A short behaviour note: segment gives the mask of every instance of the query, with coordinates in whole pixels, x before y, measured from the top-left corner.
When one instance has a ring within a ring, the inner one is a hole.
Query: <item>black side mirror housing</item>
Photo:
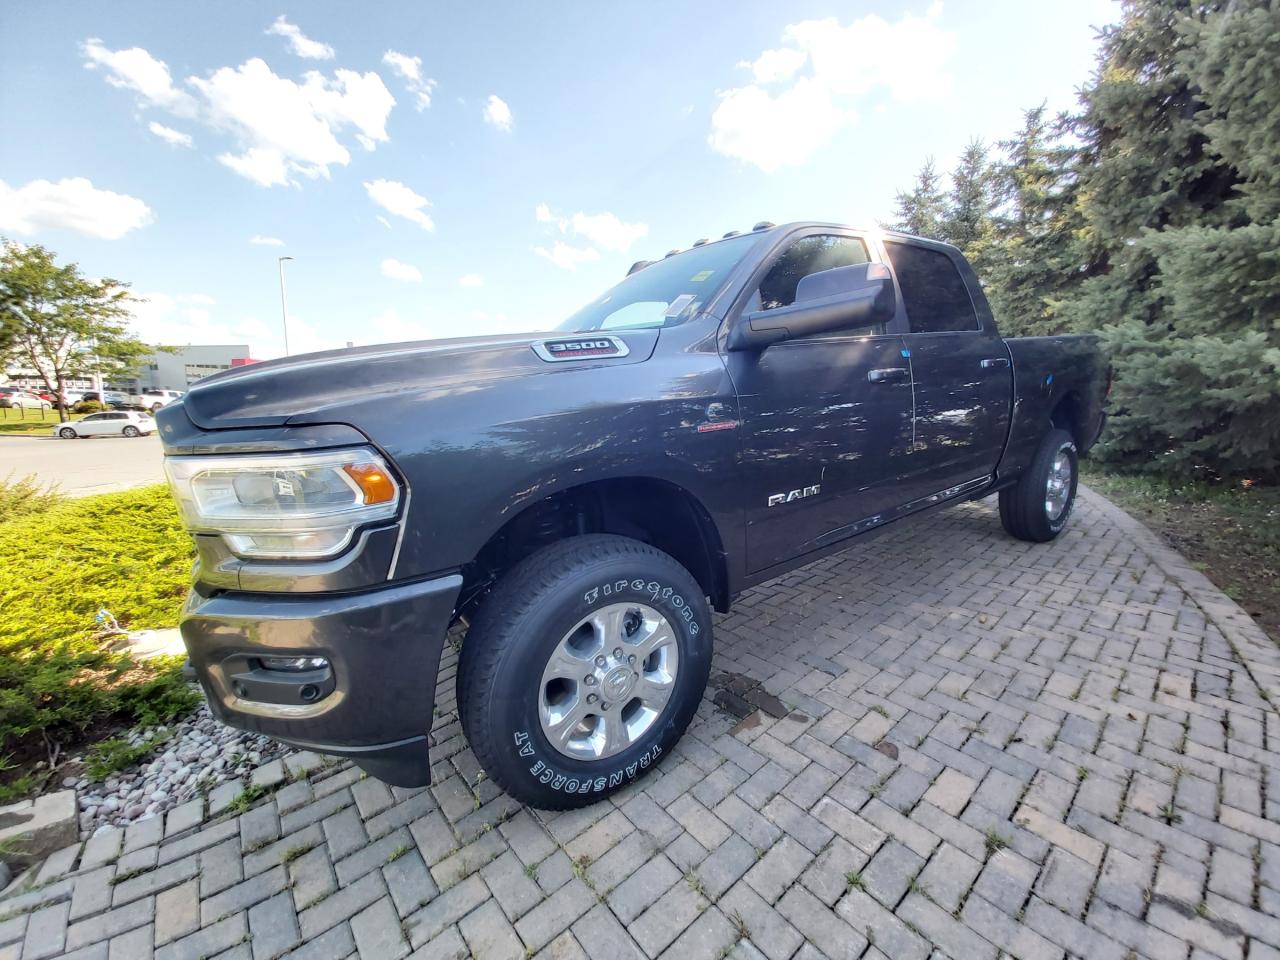
[[[879,262],[834,268],[806,276],[797,284],[797,300],[789,306],[745,314],[732,326],[726,346],[731,351],[761,350],[775,343],[812,335],[871,326],[890,321],[896,312],[896,293],[887,267]]]

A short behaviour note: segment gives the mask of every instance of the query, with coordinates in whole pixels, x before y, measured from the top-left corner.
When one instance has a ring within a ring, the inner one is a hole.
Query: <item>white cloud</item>
[[[16,189],[0,180],[0,231],[28,235],[51,229],[64,229],[100,239],[118,239],[130,231],[146,225],[153,220],[152,210],[142,200],[126,195],[96,188],[87,178],[64,178],[56,183],[42,179],[34,180]]]
[[[807,51],[791,48],[765,50],[754,62],[741,62],[738,66],[752,69],[755,81],[759,83],[771,83],[790,78],[803,66],[808,57]]]
[[[391,214],[409,220],[427,230],[434,230],[434,223],[424,209],[430,205],[429,201],[401,182],[382,179],[364,182],[367,193],[373,202]]]
[[[81,46],[88,68],[104,68],[108,83],[137,92],[144,106],[158,107],[185,118],[196,119],[213,130],[230,135],[238,142],[238,150],[225,152],[217,159],[234,171],[262,186],[296,184],[299,177],[328,177],[330,166],[350,163],[350,150],[339,137],[349,132],[367,151],[388,140],[385,123],[396,101],[377,73],[337,69],[329,77],[317,71],[307,71],[300,82],[276,75],[264,61],[254,57],[238,67],[221,67],[206,77],[188,77],[184,83],[195,95],[173,87],[168,66],[141,48],[116,51],[106,49],[99,40],[90,39]],[[152,132],[167,139],[163,126],[153,123]]]
[[[301,58],[326,60],[334,58],[335,52],[332,46],[324,43],[312,40],[304,35],[299,27],[288,22],[284,15],[280,15],[265,32],[269,35],[276,35],[286,37],[293,53]]]
[[[557,239],[550,249],[540,246],[535,248],[535,253],[545,258],[557,266],[563,269],[575,270],[580,263],[600,260],[600,253],[592,247],[577,247],[567,244]]]
[[[407,89],[415,96],[416,108],[420,111],[430,107],[432,95],[437,82],[433,79],[424,77],[421,70],[422,62],[420,57],[413,56],[389,50],[384,53],[382,62],[404,81]]]
[[[717,152],[749,162],[770,173],[782,166],[802,164],[844,127],[857,121],[857,105],[881,106],[871,102],[878,94],[900,102],[944,96],[950,89],[949,65],[956,48],[956,34],[940,28],[942,2],[933,2],[923,17],[907,13],[892,23],[873,13],[842,26],[836,17],[790,24],[783,32],[784,47],[765,51],[754,61],[739,64],[752,70],[754,83],[721,92],[712,119],[709,143]],[[764,87],[782,85],[775,92]]]
[[[393,258],[386,258],[381,263],[381,272],[383,276],[401,281],[412,282],[421,282],[422,275],[419,269],[413,265],[402,262]]]
[[[193,146],[193,139],[190,135],[161,124],[152,120],[148,125],[148,130],[153,134],[171,145],[189,147]]]
[[[254,58],[237,68],[223,67],[206,79],[192,77],[187,80],[206,100],[207,123],[234,135],[244,148],[241,154],[224,153],[218,160],[237,172],[263,186],[294,183],[293,174],[314,178],[328,175],[330,164],[347,165],[351,155],[336,135],[347,126],[356,128],[356,138],[367,150],[388,139],[384,125],[395,101],[377,74],[338,69],[332,80],[315,71],[306,73],[302,84],[275,74],[263,60]]]
[[[579,212],[571,218],[571,225],[574,233],[584,237],[603,249],[613,251],[626,251],[638,239],[647,235],[649,230],[648,225],[643,223],[632,224],[624,223],[616,216],[609,212],[591,215]]]
[[[712,118],[711,146],[721,153],[747,161],[770,173],[785,165],[800,165],[831,138],[838,129],[856,119],[855,111],[841,109],[834,101],[828,88],[807,76],[788,89],[775,96],[758,86],[752,85],[725,92]]]
[[[553,223],[557,225],[562,234],[567,230],[568,224],[567,218],[558,216],[553,214],[548,204],[544,203],[539,203],[535,209],[535,218],[537,222],[546,223]]]
[[[146,105],[162,107],[180,116],[192,116],[195,112],[195,102],[190,95],[174,86],[167,63],[153,57],[146,50],[136,47],[113,51],[106,48],[100,39],[90,38],[81,45],[81,51],[86,60],[86,69],[105,68],[107,82],[113,86],[134,91]]]
[[[483,286],[483,277],[477,273],[468,273],[459,277],[458,282],[460,286],[474,288]]]
[[[389,229],[393,228],[390,222],[386,217],[379,214],[380,215],[375,215],[375,219],[385,227]]]
[[[513,123],[512,111],[507,103],[496,95],[489,95],[484,110],[484,118],[486,122],[503,131],[510,131]]]
[[[628,250],[636,240],[647,235],[649,231],[648,225],[643,223],[626,223],[609,211],[590,215],[580,211],[570,217],[556,213],[545,203],[539,203],[535,209],[535,220],[540,223],[553,224],[563,235],[571,230],[574,236],[580,237],[605,250],[621,252]]]
[[[273,246],[280,247],[286,245],[282,239],[271,236],[267,236],[256,234],[250,238],[249,242],[254,245]]]

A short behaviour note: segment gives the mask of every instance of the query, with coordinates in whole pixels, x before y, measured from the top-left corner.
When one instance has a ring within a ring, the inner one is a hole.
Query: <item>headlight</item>
[[[186,525],[194,533],[221,533],[234,553],[249,558],[310,559],[332,556],[346,547],[359,525],[395,517],[400,499],[400,487],[380,456],[370,449],[347,449],[323,452],[208,457],[182,456],[165,458],[165,470]]]

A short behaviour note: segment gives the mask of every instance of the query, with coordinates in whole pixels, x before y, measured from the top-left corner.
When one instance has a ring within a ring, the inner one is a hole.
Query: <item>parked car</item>
[[[138,405],[129,403],[128,395],[113,391],[86,391],[80,396],[79,401],[95,402],[114,410],[125,410]]]
[[[180,398],[184,395],[184,391],[180,391],[168,389],[148,389],[136,398],[139,405],[153,413],[163,406]]]
[[[28,390],[21,388],[6,387],[0,389],[0,407],[42,410],[51,408],[52,404],[48,401]]]
[[[122,436],[131,438],[152,433],[155,429],[155,422],[150,415],[133,411],[106,411],[87,415],[80,419],[55,426],[52,431],[53,435],[66,439],[99,436]]]
[[[1038,544],[1057,538],[1072,514],[1079,462],[1102,430],[1109,373],[1093,337],[1002,338],[974,271],[953,246],[892,233],[800,222],[758,228],[645,263],[550,334],[469,338],[362,348],[291,357],[210,376],[157,414],[171,487],[196,544],[195,584],[180,625],[193,667],[217,716],[228,724],[354,760],[372,775],[405,787],[430,782],[429,741],[440,656],[451,624],[468,624],[455,679],[461,727],[487,775],[514,797],[530,805],[561,810],[594,802],[633,781],[671,752],[701,701],[712,661],[712,608],[725,612],[740,592],[921,514],[997,494],[1001,521],[1012,536]]]

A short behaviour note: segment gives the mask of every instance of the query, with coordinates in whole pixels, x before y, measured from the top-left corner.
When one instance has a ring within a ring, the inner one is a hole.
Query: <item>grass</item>
[[[136,745],[132,745],[123,737],[108,738],[93,745],[86,755],[87,766],[86,771],[88,777],[95,782],[102,782],[113,774],[129,767],[150,754],[169,739],[165,736],[143,741]]]
[[[44,410],[38,413],[33,410],[20,411],[13,408],[0,408],[0,436],[9,435],[49,435],[52,427],[61,421],[57,411]],[[70,414],[68,419],[77,420],[83,414]]]
[[[1239,603],[1276,641],[1280,643],[1280,487],[1267,487],[1245,481],[1214,483],[1184,481],[1179,482],[1139,475],[1120,475],[1101,472],[1095,465],[1088,465],[1081,479],[1147,525],[1200,569],[1220,589]]]
[[[162,486],[72,500],[38,490],[30,481],[0,483],[0,735],[0,804],[37,791],[66,752],[127,724],[155,725],[191,708],[199,697],[179,676],[180,658],[157,658],[140,664],[109,647],[119,633],[103,625],[134,629],[170,626],[176,622],[190,575],[191,547],[170,497]],[[108,745],[98,755],[103,769],[122,760],[124,748]]]

